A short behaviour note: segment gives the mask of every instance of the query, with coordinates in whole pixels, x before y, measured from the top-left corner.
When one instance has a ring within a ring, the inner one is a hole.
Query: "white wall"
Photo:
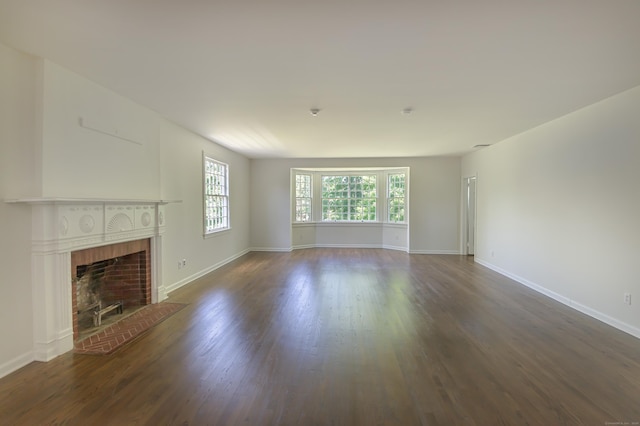
[[[169,291],[187,283],[248,250],[249,234],[249,160],[165,120],[152,111],[48,61],[44,61],[42,148],[43,154],[43,197],[73,197],[180,200],[166,207],[167,231],[163,239],[163,282]],[[231,206],[232,230],[207,239],[203,239],[202,198],[202,151],[230,164]],[[111,132],[122,138],[89,129],[86,125]],[[178,269],[178,260],[187,260],[187,265]],[[80,125],[80,117],[85,125]]]
[[[158,199],[160,194],[159,132],[163,120],[155,113],[117,94],[50,62],[44,60],[42,145],[43,197],[123,198],[130,199]],[[85,122],[99,129],[118,133],[138,143],[132,142],[82,127],[79,123],[81,116]]]
[[[166,121],[161,128],[162,199],[183,201],[179,203],[166,206],[167,220],[167,228],[163,244],[164,250],[163,278],[171,290],[181,286],[248,251],[250,230],[249,222],[250,202],[249,160],[242,156],[191,133]],[[230,219],[231,229],[203,239],[202,152],[229,165],[230,201]],[[186,267],[178,269],[178,261],[184,259],[188,262]]]
[[[0,200],[39,197],[106,198],[155,200],[159,199],[182,200],[166,206],[166,232],[162,238],[162,284],[170,291],[247,252],[249,248],[250,164],[248,159],[189,132],[169,122],[150,110],[101,86],[48,61],[22,54],[0,44]],[[0,377],[33,360],[33,305],[31,285],[31,210],[29,205],[0,203],[0,220],[2,236],[0,240],[0,290],[6,302],[0,313]],[[230,165],[231,229],[212,238],[203,239],[202,196],[202,150]],[[80,125],[80,117],[90,124],[116,136],[90,130]],[[187,259],[186,267],[177,269],[177,259]]]
[[[640,233],[640,197],[637,182],[640,165],[640,86],[462,158],[462,175],[477,174],[477,260],[565,303],[640,337],[640,281],[636,266],[640,255],[638,240]],[[623,293],[633,294],[633,306],[623,304]]]
[[[316,222],[314,223],[296,223],[292,225],[292,249],[319,247],[384,248],[409,252],[408,239],[408,224],[382,223],[324,223]]]
[[[460,169],[460,159],[451,157],[434,158],[352,159],[255,159],[251,161],[251,246],[258,250],[290,250],[293,246],[302,245],[312,238],[308,228],[297,228],[303,238],[292,243],[292,234],[290,200],[290,168],[312,168],[335,167],[351,168],[366,167],[410,167],[409,251],[413,253],[459,253]],[[327,241],[328,234],[326,229],[317,230],[315,244],[326,245],[344,245],[351,240],[356,245],[372,244],[371,240],[355,234],[345,234],[341,227],[338,233],[344,239]],[[382,244],[393,245],[396,240],[394,233],[398,230],[386,230],[378,229],[373,237]]]
[[[37,114],[36,103],[38,96],[35,82],[38,78],[40,63],[36,58],[20,53],[0,44],[0,265],[0,292],[3,302],[0,314],[0,377],[32,360],[33,334],[31,276],[31,214],[29,206],[4,203],[2,200],[15,198],[25,193],[33,194],[39,191],[36,180],[36,130],[34,126],[34,120]]]
[[[186,130],[162,118],[152,111],[103,87],[48,61],[44,61],[42,148],[43,156],[43,197],[71,197],[180,200],[166,207],[167,230],[163,240],[163,263],[162,280],[168,291],[175,289],[240,255],[246,253],[249,247],[249,160]],[[230,200],[232,230],[207,239],[203,238],[202,173],[202,151],[230,165]],[[116,137],[86,128],[86,124],[124,137]],[[178,268],[178,259],[187,261],[186,267]],[[80,117],[85,125],[80,125]]]

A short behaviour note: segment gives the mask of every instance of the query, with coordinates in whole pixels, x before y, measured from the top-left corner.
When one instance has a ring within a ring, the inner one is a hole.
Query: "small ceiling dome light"
[[[310,114],[315,117],[318,115],[321,110],[318,108],[311,108],[310,110]]]
[[[412,113],[413,112],[413,108],[409,107],[408,107],[406,108],[405,108],[401,111],[403,115],[408,115]]]

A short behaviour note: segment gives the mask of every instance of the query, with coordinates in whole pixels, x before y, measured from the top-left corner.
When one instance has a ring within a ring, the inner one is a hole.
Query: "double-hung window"
[[[311,221],[312,215],[312,176],[309,174],[297,174],[295,177],[295,222],[307,222]]]
[[[373,223],[405,225],[408,223],[409,187],[409,167],[398,168],[346,169],[292,169],[291,178],[291,222],[304,227],[303,223],[342,222],[347,224],[366,223],[368,227]]]
[[[376,178],[376,174],[366,175],[323,175],[321,179],[322,209],[322,221],[376,221],[376,205],[377,199]]]
[[[388,222],[397,223],[402,223],[406,222],[405,216],[406,194],[406,176],[403,172],[396,174],[389,174],[387,181],[387,202]]]
[[[205,235],[209,234],[230,228],[229,219],[229,168],[227,164],[218,161],[210,157],[204,156],[204,227]]]

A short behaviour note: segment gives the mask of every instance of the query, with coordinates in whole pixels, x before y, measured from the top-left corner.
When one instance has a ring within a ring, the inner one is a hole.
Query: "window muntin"
[[[406,196],[406,176],[403,172],[398,174],[389,174],[387,181],[387,202],[388,222],[400,222],[402,223],[406,222],[405,214]]]
[[[323,175],[321,178],[322,210],[322,221],[376,221],[376,216],[377,191],[376,188],[376,175]]]
[[[299,174],[295,176],[295,222],[309,222],[312,218],[312,176],[309,174]]]
[[[204,158],[204,225],[205,235],[223,230],[229,229],[229,204],[228,165],[206,156]]]

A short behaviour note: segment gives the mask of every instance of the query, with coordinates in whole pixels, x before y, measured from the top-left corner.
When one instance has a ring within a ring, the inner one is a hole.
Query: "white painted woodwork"
[[[11,203],[25,203],[31,205],[32,217],[32,274],[34,325],[34,360],[47,361],[73,349],[72,296],[71,255],[73,251],[123,242],[149,238],[151,242],[151,285],[152,303],[157,303],[168,297],[161,278],[162,254],[161,246],[165,225],[164,207],[169,201],[72,199],[56,198],[31,198],[7,201]]]

